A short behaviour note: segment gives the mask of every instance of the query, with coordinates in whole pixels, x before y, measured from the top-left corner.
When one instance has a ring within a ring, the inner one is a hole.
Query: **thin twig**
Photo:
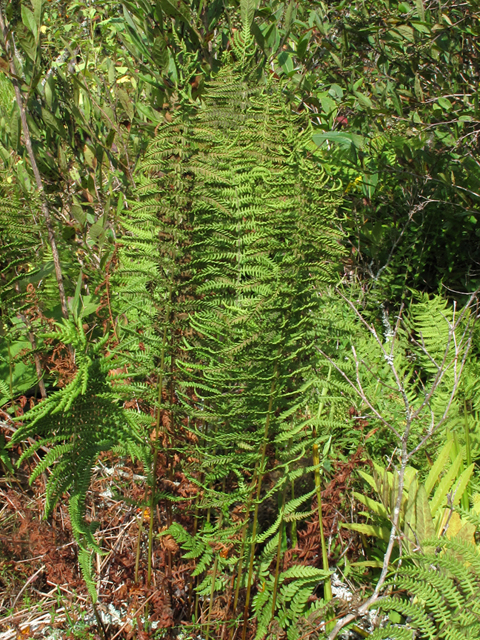
[[[43,566],[29,578],[19,592],[16,597],[12,605],[12,609],[13,608],[15,607],[17,602],[22,594],[28,586],[30,584],[38,577],[40,573],[42,573],[45,568],[45,565],[41,565]]]

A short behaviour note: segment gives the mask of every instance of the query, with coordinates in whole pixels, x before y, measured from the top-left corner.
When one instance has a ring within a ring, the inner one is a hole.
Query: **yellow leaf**
[[[463,524],[459,515],[456,511],[451,516],[449,521],[448,526],[446,533],[447,538],[450,539],[456,537],[463,525]],[[447,514],[450,510],[446,510]]]

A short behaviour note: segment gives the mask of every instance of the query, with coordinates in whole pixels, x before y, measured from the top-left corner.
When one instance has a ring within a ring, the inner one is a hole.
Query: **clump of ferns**
[[[284,100],[281,87],[273,82],[253,84],[240,65],[233,64],[226,67],[207,87],[203,106],[191,124],[191,137],[198,149],[189,166],[194,177],[192,192],[192,284],[197,302],[189,319],[193,335],[184,341],[191,358],[183,368],[185,385],[193,388],[197,400],[189,411],[198,426],[196,433],[205,450],[201,454],[217,486],[231,474],[250,475],[245,518],[238,557],[233,612],[237,609],[240,588],[245,589],[243,635],[246,631],[254,579],[260,503],[270,495],[278,494],[278,486],[264,494],[263,480],[269,461],[269,452],[282,425],[294,425],[294,418],[307,403],[317,358],[314,343],[318,336],[316,313],[321,301],[318,290],[332,279],[334,261],[339,253],[333,226],[335,195],[329,191],[328,178],[306,153],[312,135],[307,121],[291,114]],[[247,29],[243,36],[243,47],[250,37]],[[236,58],[242,60],[241,49]]]

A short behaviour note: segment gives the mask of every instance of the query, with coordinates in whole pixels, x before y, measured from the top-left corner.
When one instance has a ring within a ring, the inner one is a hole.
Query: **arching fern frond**
[[[56,444],[36,467],[31,477],[31,482],[49,466],[52,472],[48,480],[46,494],[46,516],[50,513],[57,502],[66,491],[70,493],[69,508],[72,530],[80,546],[81,566],[91,593],[92,576],[84,571],[90,566],[86,559],[90,548],[100,551],[93,535],[96,525],[85,520],[87,494],[95,461],[100,453],[110,449],[119,442],[141,442],[141,437],[131,416],[118,401],[118,397],[110,373],[111,361],[101,353],[106,336],[90,343],[84,333],[80,319],[76,324],[65,320],[58,327],[58,332],[48,335],[74,347],[77,371],[73,380],[62,389],[53,393],[23,416],[21,425],[12,438],[12,446],[30,438],[38,439],[22,453],[19,463],[34,454],[42,443]]]

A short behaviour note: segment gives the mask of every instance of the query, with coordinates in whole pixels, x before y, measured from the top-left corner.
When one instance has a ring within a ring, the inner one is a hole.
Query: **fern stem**
[[[194,619],[196,623],[198,620],[199,599],[199,595],[198,592],[196,592],[195,597],[194,615]]]
[[[153,452],[153,472],[150,503],[150,516],[148,542],[147,588],[150,586],[152,573],[153,532],[153,511],[155,507],[156,491],[156,478],[158,466],[158,442],[160,434],[163,385],[165,357],[166,344],[167,340],[167,325],[165,325],[163,332],[159,373],[158,378],[157,413],[156,418],[155,436],[155,440]]]
[[[210,636],[210,630],[211,616],[213,605],[213,600],[215,592],[215,585],[217,573],[218,565],[218,555],[216,555],[213,568],[212,582],[210,592],[210,599],[207,618],[206,636],[205,640],[209,640]]]
[[[104,626],[104,624],[98,612],[97,606],[94,602],[92,605],[97,624],[97,627],[100,632],[103,639],[103,640],[107,640],[107,635],[106,630]]]
[[[233,609],[234,616],[237,609],[242,575],[243,571],[243,559],[245,548],[247,528],[248,526],[248,518],[249,508],[247,511],[245,523],[243,527],[242,534],[241,546],[239,555],[238,568],[235,591]]]
[[[209,640],[210,634],[210,629],[211,617],[213,605],[213,601],[215,593],[215,587],[218,568],[218,553],[216,553],[213,569],[212,581],[210,593],[210,599],[207,620],[206,636],[206,640]],[[220,531],[222,525],[223,515],[224,514],[220,513],[218,521],[218,531]]]
[[[265,424],[262,447],[262,452],[260,464],[258,468],[256,487],[256,494],[254,516],[252,527],[252,535],[247,583],[247,588],[244,612],[244,622],[242,632],[242,640],[246,639],[246,633],[253,574],[253,569],[256,541],[256,535],[258,519],[259,504],[264,471],[269,430],[273,407],[274,395],[279,371],[278,358],[274,370],[274,376],[272,382],[268,409]]]
[[[233,612],[235,616],[237,609],[243,572],[244,554],[245,553],[246,539],[248,529],[249,519],[255,489],[256,475],[256,471],[255,473],[251,490],[246,506],[245,511],[246,512],[244,524],[242,528],[242,533],[238,564],[238,571],[236,581],[233,609]],[[232,629],[232,638],[234,633],[234,629]]]
[[[10,399],[13,399],[13,361],[11,351],[11,345],[10,340],[7,340],[7,344],[9,361],[9,383]]]
[[[318,444],[314,442],[312,449],[313,462],[315,469],[314,473],[319,521],[319,530],[321,542],[322,558],[322,566],[325,571],[329,571],[328,556],[328,552],[324,533],[323,524],[322,501],[321,496],[320,461]],[[324,409],[325,399],[329,381],[331,376],[332,368],[329,367],[326,383],[323,385],[317,416],[317,423]],[[324,598],[327,603],[332,600],[332,591],[330,578],[326,578],[324,584]],[[316,427],[312,426],[312,432],[313,438],[316,439]],[[327,623],[327,631],[330,631],[329,626]]]
[[[279,538],[277,548],[277,552],[275,572],[273,593],[272,598],[272,619],[274,618],[275,612],[277,595],[279,578],[281,554],[282,543],[283,539],[283,533],[284,525],[283,514],[285,507],[287,487],[287,482],[285,482],[282,499],[281,513],[282,517],[280,524],[279,531]]]
[[[243,572],[243,564],[247,533],[249,516],[252,502],[254,485],[252,491],[246,504],[246,511],[245,522],[242,529],[241,545],[240,550],[238,564],[238,571],[236,581],[233,608],[233,614],[235,615],[237,610],[239,595],[241,584],[241,580]],[[232,629],[232,638],[234,633],[234,629]]]
[[[31,325],[25,315],[19,314],[19,317],[26,326],[28,330],[28,336],[32,349],[34,353],[34,360],[36,372],[38,379],[38,388],[40,392],[42,399],[45,399],[47,395],[43,378],[43,373],[39,357],[36,352],[37,348],[35,337],[31,329]]]
[[[467,402],[465,398],[464,403],[464,424],[465,432],[466,454],[466,465],[468,466],[472,463],[471,448],[470,434],[468,417],[467,406]]]
[[[321,542],[322,558],[322,562],[323,568],[327,571],[329,570],[328,559],[328,552],[324,533],[323,524],[321,492],[321,487],[319,467],[320,463],[318,445],[314,443],[313,448],[313,462],[315,467],[315,483],[318,507],[319,525],[319,529]],[[324,584],[324,591],[325,601],[329,602],[332,598],[331,582],[327,577]]]
[[[141,540],[143,533],[143,508],[142,513],[140,519],[138,534],[137,540],[136,553],[135,568],[134,579],[136,584],[138,584],[139,578],[139,566],[140,558],[141,544]]]
[[[293,519],[291,523],[291,543],[292,549],[295,549],[297,545],[298,540],[297,533],[297,524],[296,520]],[[293,479],[291,482],[291,499],[293,500],[295,497],[295,483]]]
[[[472,461],[471,450],[470,432],[469,425],[469,418],[467,408],[467,402],[464,398],[464,431],[465,439],[466,461],[466,467],[470,466]],[[470,505],[471,487],[469,482],[461,498],[462,506],[465,510],[469,510]]]

